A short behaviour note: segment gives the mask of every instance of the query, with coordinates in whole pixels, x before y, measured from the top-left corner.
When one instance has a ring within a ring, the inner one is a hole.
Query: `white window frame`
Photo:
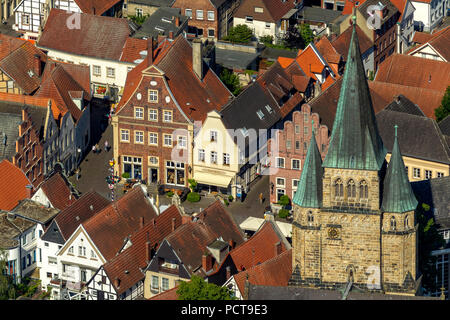
[[[223,164],[226,165],[230,165],[230,154],[228,153],[223,153]]]
[[[207,11],[207,20],[210,21],[214,21],[215,19],[215,12],[213,11]],[[210,16],[212,13],[212,18],[210,18]]]
[[[135,107],[134,110],[134,115],[135,119],[143,120],[144,118],[144,108],[140,107]]]
[[[442,172],[437,172],[437,176],[436,174],[437,178],[444,177],[444,173]]]
[[[93,65],[93,75],[96,76],[101,76],[101,66],[95,65]]]
[[[130,130],[128,129],[121,129],[120,136],[120,141],[123,142],[130,142]],[[123,139],[124,137],[124,133],[127,137],[127,140]]]
[[[158,133],[156,132],[149,132],[149,145],[158,145]]]
[[[205,150],[203,149],[199,149],[198,152],[198,160],[204,162],[205,160]]]
[[[185,9],[185,16],[186,16],[190,19],[192,19],[192,9]],[[190,14],[188,14],[189,11]]]
[[[115,78],[115,68],[107,67],[107,77],[110,78]]]
[[[212,141],[217,142],[218,136],[218,132],[213,130],[211,130],[210,133],[210,141]]]
[[[173,143],[173,138],[172,134],[163,134],[163,145],[166,147],[172,147]],[[170,139],[170,143],[171,144],[167,143]]]
[[[196,10],[196,20],[204,20],[204,14],[203,10]]]
[[[217,164],[218,159],[218,155],[216,151],[211,151],[210,153],[210,157],[211,163]]]
[[[150,108],[149,111],[148,120],[151,121],[158,121],[158,110],[156,109]]]
[[[299,159],[292,159],[291,162],[291,169],[294,170],[301,170],[301,160]],[[298,168],[295,168],[294,165],[294,161],[298,161]]]
[[[159,157],[153,156],[149,156],[148,162],[149,160],[149,166],[158,166],[159,164]]]
[[[298,179],[292,179],[292,188],[293,190],[297,190],[299,181],[301,180]],[[295,185],[295,181],[297,184],[298,185]]]
[[[164,110],[163,113],[163,122],[173,122],[173,111],[171,110]]]
[[[137,144],[144,144],[144,131],[140,130],[135,130],[134,133],[134,143]],[[142,141],[138,141],[138,136],[141,137],[142,137]],[[139,136],[138,134],[139,132]]]
[[[421,178],[421,169],[419,168],[413,168],[413,178]],[[418,175],[416,174],[417,172],[418,174]]]
[[[150,89],[148,91],[148,102],[154,103],[158,103],[158,90]]]
[[[285,188],[286,186],[286,178],[280,177],[276,177],[276,185],[277,187],[281,187]],[[282,184],[280,184],[278,180],[282,180]]]
[[[432,171],[430,170],[425,170],[425,179],[431,179],[432,177]]]
[[[285,168],[285,158],[283,157],[276,157],[276,168]],[[283,166],[279,166],[279,159],[282,159],[283,161]]]
[[[186,149],[187,147],[187,137],[185,136],[177,136],[177,147],[179,148]]]

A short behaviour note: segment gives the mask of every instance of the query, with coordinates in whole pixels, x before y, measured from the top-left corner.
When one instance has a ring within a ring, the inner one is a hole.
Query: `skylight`
[[[261,120],[264,118],[264,113],[260,110],[259,110],[256,112],[258,116]]]
[[[265,105],[266,110],[270,113],[272,113],[273,110],[272,109],[269,105]]]

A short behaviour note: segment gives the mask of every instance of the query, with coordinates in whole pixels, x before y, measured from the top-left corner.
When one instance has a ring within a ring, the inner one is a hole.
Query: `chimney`
[[[120,280],[117,276],[114,280],[114,285],[117,289],[120,285]]]
[[[200,80],[203,80],[203,70],[202,49],[202,41],[199,39],[194,39],[192,42],[193,51],[192,54],[192,60],[193,58],[192,64],[193,70],[197,76]]]
[[[153,37],[151,37],[147,39],[147,54],[148,64],[149,66],[153,64]]]
[[[140,228],[141,230],[144,226],[144,218],[142,215],[140,218]]]
[[[182,215],[182,224],[184,224],[188,223],[192,221],[191,216],[187,215]]]
[[[31,199],[33,190],[33,186],[31,184],[27,184],[29,185],[26,185],[26,191],[28,200],[29,199]]]
[[[176,27],[179,27],[180,25],[180,19],[177,15],[175,18],[175,23]]]
[[[146,244],[145,251],[146,257],[146,261],[149,262],[150,262],[151,258],[151,251],[152,253],[151,245],[150,241],[147,241]]]
[[[38,77],[41,76],[42,71],[41,68],[41,63],[40,56],[39,54],[35,54],[34,57],[35,66],[34,67],[36,74]]]
[[[235,244],[233,240],[231,238],[228,243],[229,243],[230,250],[233,249],[234,249]]]
[[[205,272],[207,272],[212,269],[212,256],[210,254],[206,253],[202,255],[202,267]]]
[[[175,231],[176,227],[176,219],[174,218],[172,218],[172,226],[171,230],[172,232]]]
[[[226,279],[228,280],[231,276],[231,270],[230,266],[227,266],[226,269]]]
[[[169,31],[169,39],[173,40],[174,38],[174,32],[173,31]]]
[[[282,248],[281,242],[280,241],[276,243],[275,246],[275,256],[277,256],[281,254]]]

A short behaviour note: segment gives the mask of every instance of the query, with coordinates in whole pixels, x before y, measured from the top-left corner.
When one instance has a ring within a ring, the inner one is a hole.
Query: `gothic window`
[[[395,231],[396,229],[396,220],[394,216],[392,216],[390,222],[390,226],[392,231]]]
[[[408,229],[409,227],[409,216],[408,215],[405,217],[404,224],[405,229]]]
[[[310,210],[307,215],[307,220],[309,225],[311,225],[314,221],[314,217],[312,212]]]
[[[368,199],[368,186],[366,181],[364,180],[363,179],[360,183],[359,188],[359,193],[360,199]]]
[[[334,184],[335,194],[335,198],[343,198],[343,184],[341,179],[337,179]]]
[[[355,199],[356,197],[356,187],[354,181],[352,179],[348,181],[347,186],[347,198],[351,199]]]

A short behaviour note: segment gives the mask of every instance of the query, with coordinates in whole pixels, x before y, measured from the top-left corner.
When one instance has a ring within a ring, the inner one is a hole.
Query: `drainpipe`
[[[401,54],[402,49],[401,32],[401,26],[399,22],[397,22],[396,25],[396,36],[397,40],[396,45],[397,48],[396,53]]]

